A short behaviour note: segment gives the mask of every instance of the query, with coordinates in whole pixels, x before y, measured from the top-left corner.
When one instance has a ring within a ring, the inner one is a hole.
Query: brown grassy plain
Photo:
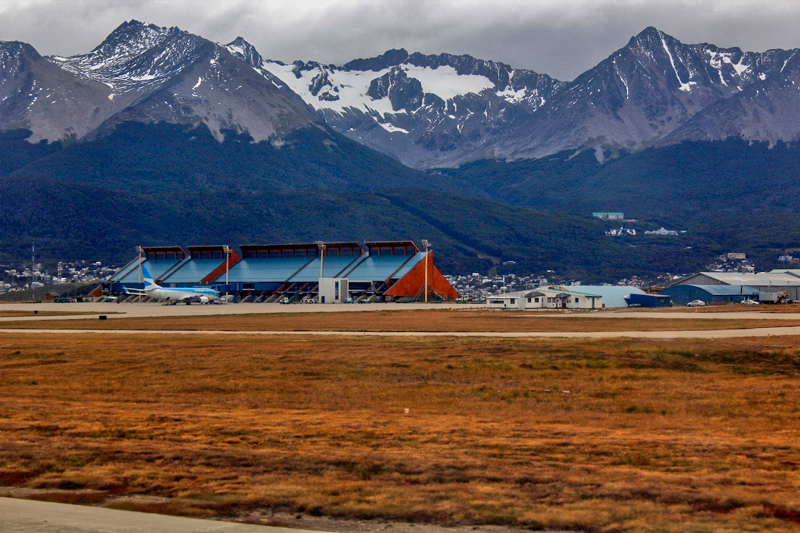
[[[0,329],[90,329],[119,330],[158,330],[267,331],[294,331],[457,332],[541,332],[650,331],[704,330],[760,328],[799,326],[798,320],[731,318],[714,319],[646,318],[595,315],[587,316],[580,313],[551,313],[558,316],[545,316],[528,312],[472,310],[459,311],[445,310],[411,310],[406,311],[352,312],[328,313],[323,312],[255,314],[115,319],[106,321],[90,320],[51,320],[39,322],[1,322]]]
[[[56,499],[199,516],[246,517],[252,510],[271,509],[338,517],[383,518],[415,522],[494,524],[587,531],[800,531],[800,339],[787,337],[703,341],[416,338],[324,338],[170,336],[132,340],[129,335],[0,335],[0,485],[45,489]],[[165,496],[163,504],[121,504],[120,495]]]

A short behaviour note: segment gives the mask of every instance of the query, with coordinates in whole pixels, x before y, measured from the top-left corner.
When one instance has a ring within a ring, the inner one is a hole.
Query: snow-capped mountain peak
[[[273,75],[311,106],[336,130],[381,151],[387,143],[402,151],[401,161],[414,166],[423,166],[450,156],[462,149],[481,148],[486,142],[486,137],[520,120],[522,116],[537,109],[565,84],[532,71],[516,70],[505,64],[476,59],[469,56],[409,54],[405,49],[392,49],[376,57],[351,61],[342,66],[328,65],[313,61],[296,61],[291,64],[260,59],[260,54],[242,38],[225,47],[265,76]]]
[[[231,54],[241,59],[254,68],[261,68],[264,61],[263,59],[254,46],[247,42],[244,38],[240,36],[230,43],[224,46]]]
[[[3,122],[32,130],[34,139],[58,140],[66,136],[80,140],[105,135],[123,122],[164,122],[196,126],[204,124],[219,141],[224,140],[226,130],[248,134],[256,141],[281,142],[282,137],[300,128],[321,124],[321,120],[295,95],[268,73],[257,73],[222,46],[174,27],[167,28],[131,21],[121,25],[90,53],[75,56],[42,58],[36,54],[16,54],[17,60],[34,69],[39,78],[28,76],[31,82],[8,84],[0,89],[15,90],[5,103],[6,111]],[[39,120],[39,115],[49,115],[41,105],[43,99],[56,111],[58,102],[64,102],[63,114],[48,113],[56,120]],[[11,72],[9,65],[0,65],[0,77]]]
[[[391,49],[376,57],[355,59],[340,66],[310,61],[281,62],[266,59],[241,36],[224,46],[183,31],[131,21],[123,23],[90,53],[75,56],[43,58],[24,43],[0,43],[0,117],[3,127],[31,128],[35,140],[102,134],[122,121],[164,122],[207,126],[220,141],[228,130],[250,134],[254,140],[279,140],[284,133],[324,121],[336,131],[416,168],[457,166],[473,160],[536,158],[563,151],[594,150],[598,157],[684,139],[722,139],[732,136],[773,142],[800,140],[798,85],[800,81],[800,50],[771,50],[760,54],[706,44],[686,44],[653,27],[648,27],[607,58],[569,83],[539,73],[467,55],[410,53],[403,49]],[[59,94],[59,87],[69,87],[70,94]]]
[[[149,25],[134,20],[124,23],[116,29],[97,47],[87,54],[68,57],[55,57],[48,58],[63,68],[80,76],[102,82],[113,88],[117,93],[157,85],[180,71],[194,60],[206,49],[214,45],[203,39],[174,27],[168,28]]]

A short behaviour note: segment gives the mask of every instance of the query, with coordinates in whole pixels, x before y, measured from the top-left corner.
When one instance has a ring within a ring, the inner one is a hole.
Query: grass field
[[[245,517],[253,510],[273,509],[338,517],[383,518],[414,522],[494,524],[587,531],[800,531],[800,338],[782,337],[704,341],[406,338],[326,338],[165,336],[159,338],[106,335],[35,336],[28,334],[0,335],[0,486],[44,489],[41,498],[199,516]],[[158,503],[131,503],[127,495],[164,496]]]
[[[439,310],[416,310],[412,311],[285,313],[145,318],[130,318],[101,321],[97,319],[31,322],[1,322],[0,329],[40,328],[53,329],[156,330],[276,331],[328,331],[413,332],[417,331],[438,332],[568,332],[712,330],[799,326],[800,320],[736,318],[735,314],[729,318],[714,319],[650,318],[631,316],[623,317],[599,314],[595,315],[553,313],[550,317],[526,312],[473,310],[465,311]]]

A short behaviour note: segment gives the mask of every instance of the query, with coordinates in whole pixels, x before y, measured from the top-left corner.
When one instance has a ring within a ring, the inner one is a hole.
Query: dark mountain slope
[[[8,175],[21,168],[44,158],[62,149],[62,143],[48,143],[44,141],[33,143],[27,140],[31,134],[30,130],[21,129],[4,131],[0,132],[0,176]]]
[[[477,162],[455,170],[441,171],[454,185],[481,190],[495,200],[542,209],[587,215],[595,211],[622,211],[634,218],[657,217],[692,223],[711,213],[738,213],[744,216],[756,212],[799,211],[800,202],[800,147],[781,143],[771,148],[768,143],[750,143],[740,140],[729,140],[722,142],[690,142],[623,155],[605,163],[598,163],[593,155],[585,152],[575,156],[570,153],[558,154],[537,160],[507,163],[494,161]]]
[[[485,271],[502,261],[516,261],[516,265],[501,268],[525,272],[555,269],[559,276],[598,280],[617,279],[634,269],[639,273],[650,273],[656,257],[665,256],[658,266],[675,267],[684,264],[700,266],[697,252],[686,251],[683,241],[668,242],[653,240],[632,248],[627,242],[610,240],[602,235],[603,224],[595,220],[554,214],[445,194],[433,195],[414,191],[360,192],[307,191],[289,192],[190,192],[172,195],[112,191],[103,187],[38,178],[15,177],[0,179],[0,192],[8,205],[0,215],[0,229],[6,237],[0,245],[5,260],[25,260],[33,243],[42,256],[62,260],[85,258],[122,262],[131,259],[135,245],[231,243],[311,242],[318,240],[431,239],[437,252],[437,265],[446,272]],[[702,243],[701,254],[709,257],[718,250],[711,241]],[[464,212],[470,213],[470,224],[464,224]]]
[[[445,188],[443,180],[405,167],[391,158],[368,149],[322,126],[312,126],[286,135],[280,147],[268,142],[255,143],[249,135],[223,130],[225,142],[218,142],[204,124],[196,127],[164,123],[148,124],[127,121],[109,133],[90,142],[75,143],[17,169],[15,175],[40,176],[102,186],[113,190],[178,193],[208,191],[282,191],[320,188],[343,191],[353,190],[420,187],[418,188]]]

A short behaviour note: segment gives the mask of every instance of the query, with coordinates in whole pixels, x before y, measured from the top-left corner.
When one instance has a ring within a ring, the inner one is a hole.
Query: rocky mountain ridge
[[[599,160],[620,150],[634,150],[686,140],[738,138],[755,141],[792,141],[800,137],[800,128],[788,118],[799,111],[790,77],[797,75],[797,50],[771,50],[763,53],[745,52],[738,48],[723,49],[707,43],[687,45],[650,26],[606,59],[571,82],[562,82],[542,74],[468,56],[408,54],[405,50],[391,50],[375,58],[353,60],[340,67],[296,60],[291,66],[275,61],[249,62],[256,68],[274,73],[315,109],[332,128],[374,149],[392,155],[407,165],[420,168],[451,167],[479,159],[510,160],[536,158],[567,150],[595,149]],[[761,91],[760,105],[746,94]],[[765,88],[777,83],[783,90]],[[775,108],[782,112],[773,117]]]
[[[607,58],[569,83],[539,73],[465,55],[426,55],[397,48],[374,58],[356,59],[340,66],[298,60],[291,64],[266,59],[242,37],[224,46],[184,31],[131,21],[123,23],[90,53],[69,57],[41,57],[29,44],[0,42],[0,130],[30,129],[30,141],[90,140],[107,134],[124,121],[205,125],[220,142],[228,131],[280,145],[288,134],[304,127],[328,127],[368,147],[388,155],[415,169],[456,167],[472,161],[534,159],[565,151],[593,150],[600,161],[615,154],[688,141],[740,138],[749,141],[792,142],[800,138],[800,124],[794,119],[800,111],[800,55],[797,49],[757,53],[705,44],[685,44],[653,27],[647,28]]]
[[[132,21],[121,25],[91,52],[79,56],[43,58],[28,44],[1,43],[0,79],[4,80],[2,105],[10,111],[0,114],[0,129],[26,129],[32,131],[31,140],[89,140],[106,134],[124,121],[148,123],[162,122],[195,126],[204,125],[221,141],[225,130],[249,134],[255,141],[268,140],[279,144],[285,135],[304,127],[323,127],[323,122],[298,97],[268,73],[254,71],[220,45],[175,28],[164,28]],[[43,100],[55,105],[43,107]]]
[[[274,73],[321,115],[329,126],[356,141],[397,158],[406,165],[414,167],[452,166],[464,161],[494,157],[490,141],[502,132],[520,125],[566,85],[546,75],[527,70],[514,69],[506,64],[450,54],[427,55],[392,49],[375,58],[354,60],[340,67],[312,62],[295,61],[291,66],[275,61],[263,61],[253,67]]]

